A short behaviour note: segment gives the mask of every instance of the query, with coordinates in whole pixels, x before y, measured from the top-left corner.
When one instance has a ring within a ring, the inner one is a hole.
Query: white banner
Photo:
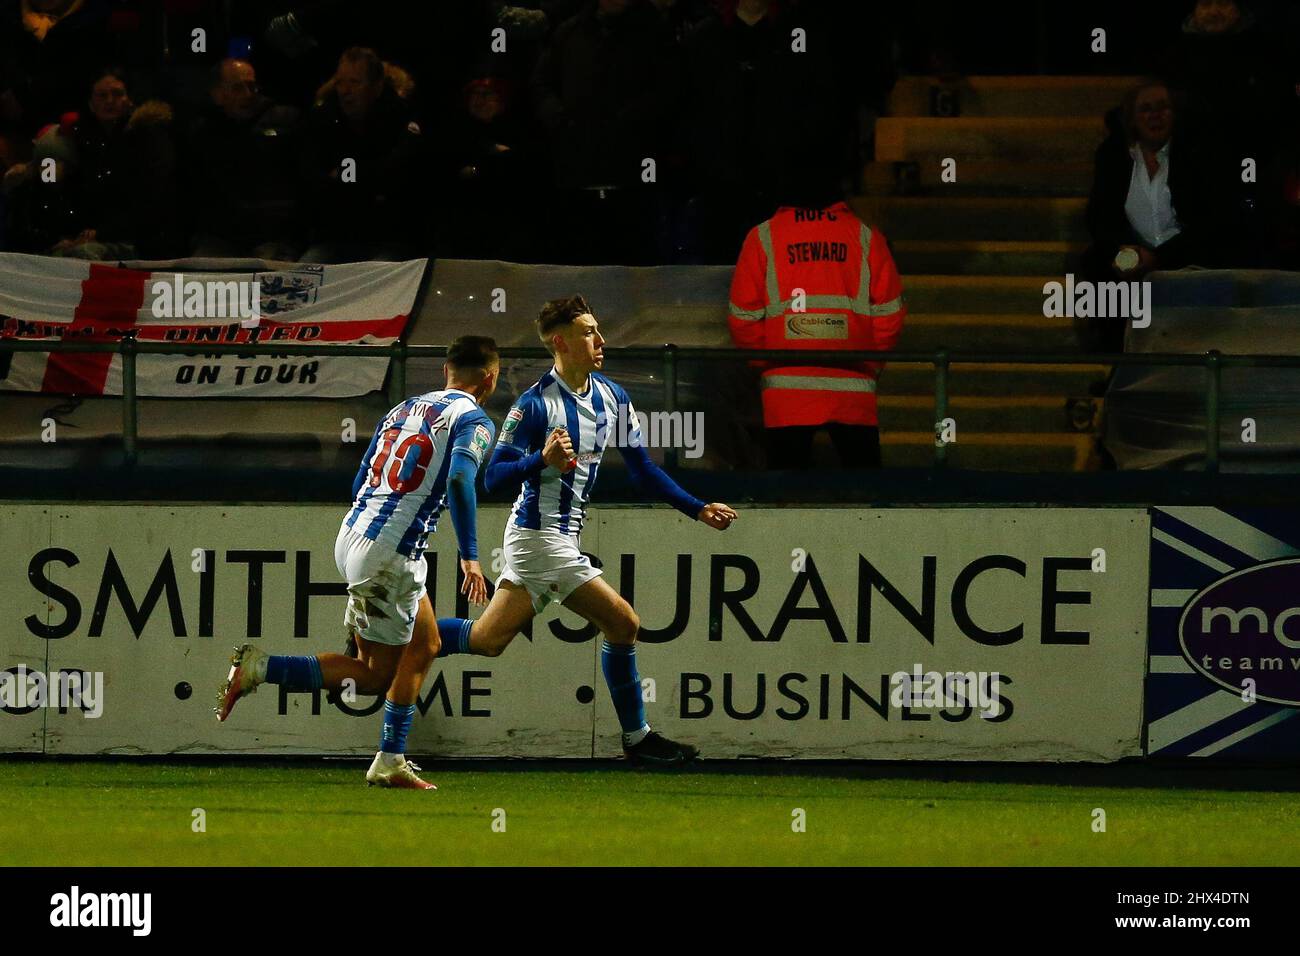
[[[1149,519],[1140,509],[752,509],[724,535],[658,507],[601,509],[584,534],[583,548],[601,561],[609,581],[638,607],[644,629],[638,660],[650,722],[668,735],[698,743],[705,756],[973,760],[1112,760],[1140,754]],[[15,505],[0,509],[6,545],[0,552],[0,656],[3,668],[84,674],[87,687],[102,674],[102,692],[89,704],[19,708],[11,698],[0,715],[0,750],[63,753],[370,753],[377,747],[379,703],[367,697],[341,708],[312,693],[283,694],[271,685],[239,704],[227,724],[217,724],[210,708],[232,646],[250,639],[271,653],[308,654],[342,649],[343,598],[331,551],[344,507],[264,505],[70,505],[51,507]],[[450,756],[603,757],[618,754],[618,725],[599,667],[599,643],[583,620],[551,608],[499,658],[456,656],[437,662],[424,687],[410,743],[411,752]],[[439,616],[457,613],[455,540],[446,527],[434,539],[428,587]],[[486,566],[495,560],[507,510],[495,507],[480,511],[480,545]],[[954,698],[951,675],[961,674],[967,696]]]
[[[388,364],[387,357],[219,356],[201,351],[205,344],[328,343],[391,344],[403,332],[417,294],[426,261],[293,266],[277,271],[207,273],[129,269],[110,264],[0,252],[0,338],[118,341],[128,329],[142,342],[194,343],[195,352],[179,355],[141,355],[137,360],[137,393],[143,397],[339,397],[363,394],[381,388]],[[86,395],[121,395],[121,357],[111,353],[48,353],[16,352],[0,389]]]

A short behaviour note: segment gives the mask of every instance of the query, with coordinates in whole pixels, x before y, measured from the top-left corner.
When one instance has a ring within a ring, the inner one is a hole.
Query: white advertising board
[[[727,532],[719,534],[662,507],[607,507],[594,513],[581,543],[638,610],[644,626],[638,660],[650,723],[670,736],[696,742],[707,757],[743,757],[983,760],[1112,760],[1140,754],[1150,524],[1145,510],[1044,508],[751,509]],[[0,715],[0,750],[60,753],[365,754],[377,749],[379,704],[371,697],[336,707],[321,694],[285,693],[266,685],[218,725],[210,708],[233,645],[251,640],[270,653],[309,654],[342,649],[343,588],[332,555],[342,505],[17,505],[3,506],[4,547],[0,549],[0,656],[5,668],[102,675],[100,699],[78,706],[6,707]],[[619,753],[617,720],[601,675],[598,639],[579,617],[552,607],[498,658],[455,656],[437,662],[423,690],[409,746],[412,753],[450,756],[603,757]],[[439,617],[457,611],[455,545],[449,526],[431,538],[429,587]],[[494,560],[508,510],[485,506],[478,520],[484,569]]]

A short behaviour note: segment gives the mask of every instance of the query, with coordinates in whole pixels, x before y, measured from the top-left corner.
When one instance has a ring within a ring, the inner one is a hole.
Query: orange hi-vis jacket
[[[822,209],[780,208],[772,218],[749,230],[731,284],[729,326],[735,345],[749,349],[890,350],[896,345],[906,313],[899,274],[882,235],[858,219],[844,201]],[[877,425],[875,385],[883,362],[855,362],[833,367],[784,365],[766,368],[761,379],[764,423],[767,427],[818,425],[834,422],[857,425]]]

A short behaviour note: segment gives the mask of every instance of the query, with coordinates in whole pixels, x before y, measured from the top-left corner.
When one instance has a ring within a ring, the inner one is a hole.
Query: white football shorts
[[[337,567],[347,582],[348,598],[344,621],[349,631],[369,641],[387,645],[404,645],[410,642],[420,601],[426,592],[427,565],[423,558],[413,561],[383,545],[369,539],[343,524],[336,540],[335,554]]]
[[[535,612],[539,613],[550,603],[561,603],[581,585],[602,574],[580,550],[579,536],[552,530],[519,529],[513,522],[507,524],[503,544],[505,568],[496,583],[498,587],[505,580],[526,588]]]

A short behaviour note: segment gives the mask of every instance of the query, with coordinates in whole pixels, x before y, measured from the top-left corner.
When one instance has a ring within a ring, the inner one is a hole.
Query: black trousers
[[[769,469],[792,470],[806,470],[812,468],[812,445],[816,432],[825,427],[844,468],[877,468],[881,466],[881,452],[878,426],[847,425],[833,422],[823,426],[791,426],[765,429],[768,464]]]

